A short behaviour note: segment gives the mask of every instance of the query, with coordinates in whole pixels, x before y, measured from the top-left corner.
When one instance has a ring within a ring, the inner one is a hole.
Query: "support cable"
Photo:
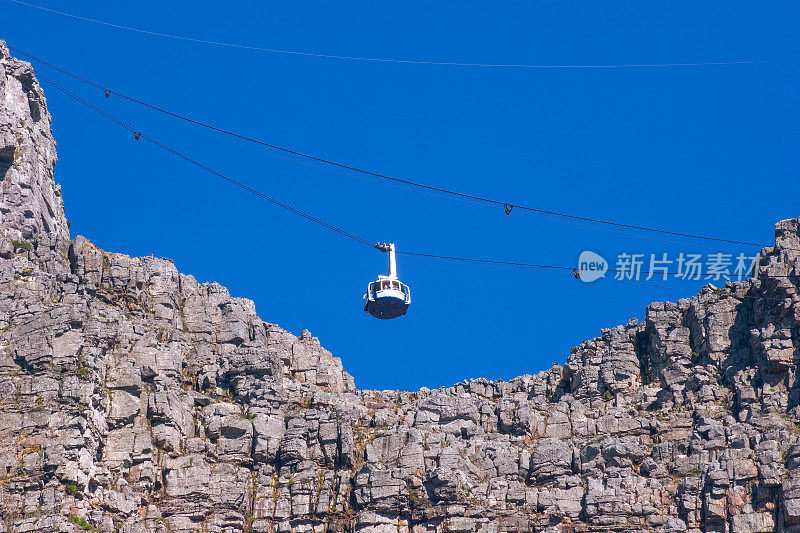
[[[77,80],[104,91],[106,95],[113,94],[148,108],[201,127],[297,156],[336,167],[426,190],[503,207],[507,215],[511,215],[511,209],[516,209],[573,220],[669,235],[736,244],[761,247],[771,246],[767,244],[730,239],[712,236],[680,232],[664,229],[583,216],[543,209],[466,193],[391,176],[308,154],[263,141],[197,120],[154,105],[109,88],[64,69],[10,45],[9,48],[47,66],[72,77]]]
[[[216,176],[240,188],[272,203],[284,209],[346,237],[362,244],[380,249],[380,243],[375,243],[311,215],[261,192],[202,163],[142,132],[133,126],[106,112],[48,78],[42,75],[37,76],[49,85],[81,104],[87,107],[135,135],[136,140],[143,139]],[[412,256],[502,267],[520,267],[573,273],[576,268],[569,266],[508,261],[480,258],[472,258],[408,251],[402,251],[398,250],[397,253]],[[664,275],[681,275],[681,272],[674,272],[652,271]],[[628,271],[619,269],[609,269],[605,272],[615,273]],[[788,273],[787,275],[773,275],[770,277],[799,277]],[[642,272],[647,275],[652,272]]]
[[[210,40],[148,30],[81,16],[18,0],[10,0],[17,4],[73,19],[137,33],[209,45],[278,54],[337,60],[405,64],[445,66],[456,67],[491,68],[546,69],[619,69],[642,68],[669,68],[738,65],[768,64],[794,62],[794,59],[768,59],[717,61],[638,64],[589,64],[585,65],[575,64],[550,65],[546,64],[502,64],[405,59],[350,56],[267,48],[237,43]]]

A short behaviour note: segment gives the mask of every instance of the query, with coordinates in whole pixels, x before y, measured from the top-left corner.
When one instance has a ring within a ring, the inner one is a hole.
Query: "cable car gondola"
[[[394,243],[375,245],[378,249],[384,252],[389,252],[389,268],[388,275],[379,275],[376,281],[369,283],[364,299],[364,311],[379,319],[391,319],[405,315],[411,300],[409,287],[398,280],[397,273]]]

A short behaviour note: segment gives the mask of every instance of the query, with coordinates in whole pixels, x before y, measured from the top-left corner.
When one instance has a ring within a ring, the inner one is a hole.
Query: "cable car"
[[[409,287],[398,280],[394,244],[379,244],[375,247],[384,252],[389,252],[389,268],[388,275],[379,275],[376,281],[369,283],[364,299],[364,311],[379,319],[391,319],[405,315],[411,300]]]

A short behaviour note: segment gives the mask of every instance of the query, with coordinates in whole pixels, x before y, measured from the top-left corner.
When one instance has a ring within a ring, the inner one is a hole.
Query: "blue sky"
[[[395,176],[551,210],[770,244],[775,220],[800,216],[798,180],[800,45],[796,37],[800,8],[796,2],[573,2],[238,2],[38,2],[51,8],[149,30],[264,47],[340,55],[485,63],[573,64],[684,63],[762,59],[791,60],[795,62],[677,68],[545,69],[476,68],[347,61],[263,53],[164,39],[81,22],[0,0],[0,39],[126,93],[183,114],[280,145]],[[643,319],[647,303],[690,296],[708,281],[671,279],[654,286],[603,279],[587,285],[568,274],[473,266],[400,256],[399,276],[412,287],[414,302],[405,318],[380,322],[361,311],[365,284],[386,269],[386,256],[268,204],[131,135],[51,89],[46,89],[59,151],[56,179],[61,184],[73,235],[82,234],[107,251],[174,258],[180,271],[226,285],[233,295],[254,299],[260,316],[297,334],[306,327],[343,361],[362,389],[437,387],[476,377],[507,379],[565,362],[571,347],[633,317]],[[632,237],[519,212],[426,195],[358,177],[313,168],[167,118],[37,67],[44,73],[154,137],[278,199],[374,241],[392,241],[407,251],[573,266],[582,250],[593,250],[613,262],[619,253],[712,253],[716,250]],[[753,247],[699,243],[739,253]]]

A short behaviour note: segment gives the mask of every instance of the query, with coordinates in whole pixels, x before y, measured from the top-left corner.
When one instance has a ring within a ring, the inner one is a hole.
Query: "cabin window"
[[[385,280],[381,283],[383,283],[383,289],[389,289],[390,287],[390,282],[387,280]]]

